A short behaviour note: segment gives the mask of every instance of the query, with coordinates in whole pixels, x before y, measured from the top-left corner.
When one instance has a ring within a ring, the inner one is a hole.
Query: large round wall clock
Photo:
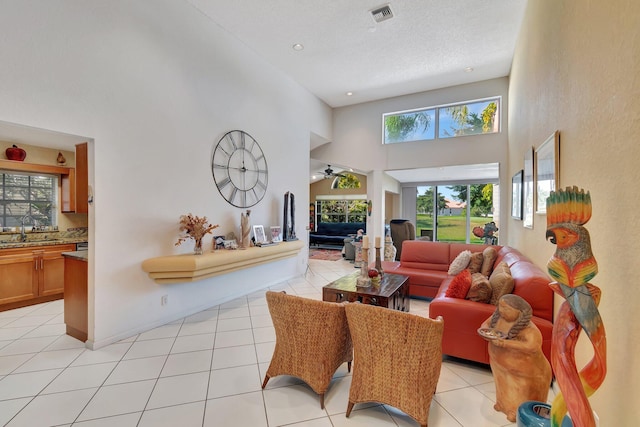
[[[225,134],[218,142],[213,152],[211,165],[213,175],[217,188],[224,199],[234,206],[244,208],[256,205],[266,194],[268,179],[268,171],[266,159],[258,142],[249,134],[240,130],[233,130]]]

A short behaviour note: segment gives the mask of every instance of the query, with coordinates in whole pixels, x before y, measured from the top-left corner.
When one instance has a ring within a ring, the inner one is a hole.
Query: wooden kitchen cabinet
[[[72,256],[65,256],[65,265],[64,274],[65,278],[64,301],[64,318],[67,334],[83,342],[87,340],[88,332],[88,291],[87,287],[88,277],[88,264],[86,259],[76,258]]]
[[[61,209],[63,213],[88,213],[88,200],[89,196],[88,187],[88,145],[86,142],[81,144],[76,144],[75,163],[75,169],[70,169],[68,173],[61,175]]]
[[[75,251],[75,244],[55,245],[45,247],[5,249],[0,250],[0,311],[39,303],[62,298],[64,290],[64,259],[62,252]]]

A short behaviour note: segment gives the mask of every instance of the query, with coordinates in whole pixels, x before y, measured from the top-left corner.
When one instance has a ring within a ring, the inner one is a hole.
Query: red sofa
[[[422,241],[403,241],[402,256],[400,262],[385,262],[382,267],[386,272],[406,275],[410,277],[410,296],[433,297],[429,307],[429,316],[434,319],[441,315],[444,320],[443,353],[452,356],[487,364],[489,359],[486,341],[477,334],[477,328],[496,310],[494,305],[462,299],[445,297],[446,291],[453,277],[447,274],[449,265],[461,251],[482,252],[488,245],[478,245]],[[494,266],[503,261],[509,266],[515,283],[513,293],[525,299],[533,309],[532,321],[541,331],[543,338],[542,348],[545,355],[550,360],[553,313],[553,292],[548,285],[552,281],[549,276],[516,249],[506,246],[493,246],[499,251]]]

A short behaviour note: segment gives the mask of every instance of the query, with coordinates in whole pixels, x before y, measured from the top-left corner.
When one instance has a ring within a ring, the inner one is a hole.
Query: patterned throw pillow
[[[493,265],[497,257],[497,250],[493,247],[487,247],[483,252],[483,261],[482,266],[480,271],[485,277],[489,277],[492,272]]]
[[[511,293],[513,290],[515,283],[508,266],[505,262],[500,262],[496,267],[490,277],[489,280],[492,289],[491,304],[497,305],[499,298],[504,295]]]
[[[446,297],[464,299],[466,296],[471,286],[471,274],[468,269],[465,269],[457,275],[452,279],[447,290],[445,294]]]
[[[471,275],[472,279],[472,283],[470,288],[467,294],[466,299],[477,302],[487,303],[491,300],[491,296],[492,292],[491,285],[488,279],[480,273],[475,273]]]
[[[481,271],[481,266],[482,268],[484,258],[483,257],[483,253],[481,252],[475,252],[477,253],[472,253],[471,256],[470,262],[467,268],[468,269],[470,270],[471,274],[478,273]]]
[[[469,264],[471,256],[471,251],[467,250],[460,253],[454,260],[450,265],[448,272],[449,275],[455,276],[459,274],[462,270],[466,269]]]

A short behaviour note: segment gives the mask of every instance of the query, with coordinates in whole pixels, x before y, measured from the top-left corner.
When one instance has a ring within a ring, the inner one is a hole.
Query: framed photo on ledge
[[[281,242],[282,240],[281,231],[281,227],[279,226],[272,226],[270,227],[271,235],[271,241],[274,242]]]
[[[544,141],[536,151],[536,160],[536,214],[546,214],[546,202],[551,192],[559,188],[559,132],[555,131],[551,136]]]
[[[262,225],[254,225],[253,228],[255,243],[258,244],[268,243],[265,233],[264,228]]]
[[[519,220],[523,220],[523,184],[524,170],[519,170],[512,178],[512,201],[511,214],[512,218]]]

